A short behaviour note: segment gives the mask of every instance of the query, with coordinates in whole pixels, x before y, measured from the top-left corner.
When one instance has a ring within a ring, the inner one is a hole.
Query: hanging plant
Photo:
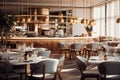
[[[7,43],[8,35],[12,30],[14,25],[15,25],[15,19],[14,15],[12,16],[8,16],[7,13],[6,13],[1,10],[0,11],[0,33],[1,41],[0,45],[5,45]]]

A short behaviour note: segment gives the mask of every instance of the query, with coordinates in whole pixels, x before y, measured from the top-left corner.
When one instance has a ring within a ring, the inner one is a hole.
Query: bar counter
[[[31,43],[37,44],[35,46],[39,44],[42,44],[42,47],[45,47],[52,51],[54,53],[59,51],[58,43],[61,42],[65,41],[68,42],[79,42],[77,41],[88,42],[92,41],[97,37],[13,37],[8,40],[13,43],[15,42],[19,42],[17,41],[26,43],[30,44]]]

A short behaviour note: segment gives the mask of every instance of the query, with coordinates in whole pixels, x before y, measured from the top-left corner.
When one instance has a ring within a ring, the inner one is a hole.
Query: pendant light
[[[68,20],[69,24],[73,24],[74,20],[73,21],[73,17],[72,14],[69,18],[69,22]],[[70,5],[74,6],[73,5],[73,4],[72,0],[70,0]],[[73,9],[71,6],[70,8],[71,12]]]
[[[43,18],[43,22],[48,23],[49,23],[49,9],[46,7],[42,6],[43,4],[44,2],[45,4],[45,0],[41,0],[41,7],[42,5],[41,12],[42,12],[41,15],[43,15],[44,19]]]
[[[86,7],[86,25],[88,25],[90,21],[89,20],[87,14],[88,12]],[[89,6],[88,1],[86,1],[87,6]]]
[[[17,10],[17,15],[20,15],[20,9],[19,4],[19,0],[17,0],[17,6],[18,4],[17,8],[18,12]],[[20,17],[17,17],[17,18],[16,22],[19,23],[20,21]]]
[[[118,19],[117,17],[116,23],[120,23],[120,16]],[[119,1],[119,17],[120,15],[120,0]]]
[[[95,19],[91,19],[90,21],[91,25],[95,25],[96,24],[96,20]],[[93,8],[94,6],[94,1],[93,3]],[[91,4],[92,4],[92,3],[91,2]]]
[[[24,7],[23,2],[23,0],[22,1],[22,17],[24,12],[23,10],[23,5]],[[22,23],[25,23],[25,18],[23,16],[22,20]]]
[[[30,0],[27,0],[27,14],[29,15],[27,19],[28,24],[30,21],[31,23],[31,18],[30,14],[31,16],[30,4]]]
[[[78,17],[77,19],[76,14],[76,7],[75,9],[76,5],[76,0],[74,0],[74,6],[75,12],[75,16],[73,20],[74,20],[73,23],[76,24],[77,24]]]
[[[81,19],[81,24],[86,24],[86,19],[84,19],[84,0],[83,1],[83,19]]]
[[[64,23],[63,15],[61,7],[62,3],[62,0],[58,0],[59,8],[58,18],[58,22],[63,23]]]

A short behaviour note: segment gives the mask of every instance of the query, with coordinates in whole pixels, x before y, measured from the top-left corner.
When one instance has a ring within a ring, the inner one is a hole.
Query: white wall
[[[91,15],[90,8],[86,8],[86,9],[84,8],[84,10],[83,10],[83,8],[77,9],[76,10],[73,10],[73,16],[76,16],[79,17],[79,23],[78,24],[73,24],[73,27],[72,27],[72,34],[74,36],[74,35],[81,35],[82,33],[87,34],[87,31],[86,31],[85,26],[82,25],[80,22],[82,18],[85,18],[85,19],[90,19],[91,17],[90,15]],[[83,11],[84,11],[84,12]]]
[[[72,36],[84,34],[87,34],[87,32],[84,26],[85,25],[79,24],[74,24],[73,27],[72,32]]]

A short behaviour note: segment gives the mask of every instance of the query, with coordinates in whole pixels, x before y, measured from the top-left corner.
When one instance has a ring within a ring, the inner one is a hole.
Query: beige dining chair
[[[87,55],[89,60],[90,56],[97,56],[100,50],[101,51],[102,51],[102,47],[100,43],[98,42],[90,42],[92,43],[88,43],[86,46],[86,57]]]
[[[58,45],[59,50],[59,54],[64,54],[66,59],[67,56],[67,53],[69,53],[69,49],[68,42],[59,42]]]
[[[48,59],[44,60],[36,64],[31,64],[30,67],[31,70],[29,75],[28,73],[28,80],[56,80],[57,74],[58,68],[57,70],[58,66],[58,59]]]
[[[80,56],[81,54],[82,56],[83,47],[84,43],[80,42],[77,42],[73,43],[70,47],[70,58],[74,58],[75,55],[76,57],[78,52]]]

